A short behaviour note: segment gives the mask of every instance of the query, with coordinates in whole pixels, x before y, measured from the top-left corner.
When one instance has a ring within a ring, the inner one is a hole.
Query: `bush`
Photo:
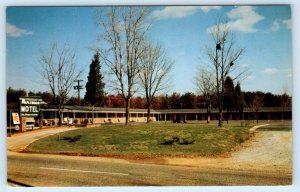
[[[80,140],[82,136],[83,135],[76,135],[78,136],[70,137],[63,137],[63,140],[67,141],[71,143],[72,142],[76,142]]]
[[[169,136],[165,136],[163,139],[162,143],[160,144],[166,145],[170,145],[176,143],[182,145],[193,144],[195,141],[195,139],[193,139],[191,134],[189,133],[185,134],[181,133],[180,135],[180,133],[177,135]]]
[[[78,124],[79,122],[79,120],[78,119],[74,119],[74,124]]]
[[[83,124],[86,125],[89,123],[89,119],[84,119]]]
[[[163,139],[163,140],[162,144],[165,145],[169,145],[174,143],[174,138],[170,136],[165,136]]]
[[[182,145],[185,145],[192,144],[196,141],[192,138],[180,138],[180,139],[178,143]]]

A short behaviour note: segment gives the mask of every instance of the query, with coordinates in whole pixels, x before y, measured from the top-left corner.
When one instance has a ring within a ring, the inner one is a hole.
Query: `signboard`
[[[13,124],[15,125],[19,125],[20,124],[20,120],[19,115],[18,113],[12,113]]]
[[[21,117],[34,117],[38,116],[39,112],[39,107],[41,103],[44,103],[41,98],[42,97],[38,97],[34,96],[36,97],[21,97],[19,98],[20,102],[20,113]]]

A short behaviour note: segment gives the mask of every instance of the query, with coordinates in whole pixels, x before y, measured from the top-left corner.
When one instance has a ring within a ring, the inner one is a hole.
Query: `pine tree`
[[[237,111],[238,109],[240,116],[240,117],[243,121],[244,119],[244,113],[243,113],[245,105],[246,105],[245,103],[244,96],[243,92],[241,90],[240,83],[238,82],[235,88],[235,107]]]
[[[234,107],[234,86],[233,79],[229,76],[227,76],[225,80],[224,87],[224,102],[223,100],[224,109],[227,109],[227,123],[228,125],[229,118]]]
[[[94,107],[95,106],[103,106],[104,104],[105,98],[105,94],[104,90],[105,84],[103,81],[103,76],[101,73],[101,67],[99,59],[100,55],[99,52],[96,52],[93,59],[91,64],[90,65],[90,69],[88,77],[88,80],[86,84],[86,93],[84,99]]]

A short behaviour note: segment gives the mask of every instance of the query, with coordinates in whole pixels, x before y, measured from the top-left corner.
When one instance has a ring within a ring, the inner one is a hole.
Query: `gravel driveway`
[[[256,131],[254,137],[240,146],[233,152],[229,156],[221,157],[207,157],[185,158],[166,158],[168,164],[179,165],[187,165],[213,169],[245,170],[266,171],[271,171],[277,173],[292,174],[292,131]]]

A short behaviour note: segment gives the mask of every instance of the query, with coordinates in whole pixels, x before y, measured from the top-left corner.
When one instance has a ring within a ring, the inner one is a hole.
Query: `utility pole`
[[[83,88],[80,84],[81,81],[84,81],[82,80],[76,80],[73,82],[77,82],[77,86],[74,86],[74,89],[78,91],[78,105],[80,105],[80,89],[84,89]]]

